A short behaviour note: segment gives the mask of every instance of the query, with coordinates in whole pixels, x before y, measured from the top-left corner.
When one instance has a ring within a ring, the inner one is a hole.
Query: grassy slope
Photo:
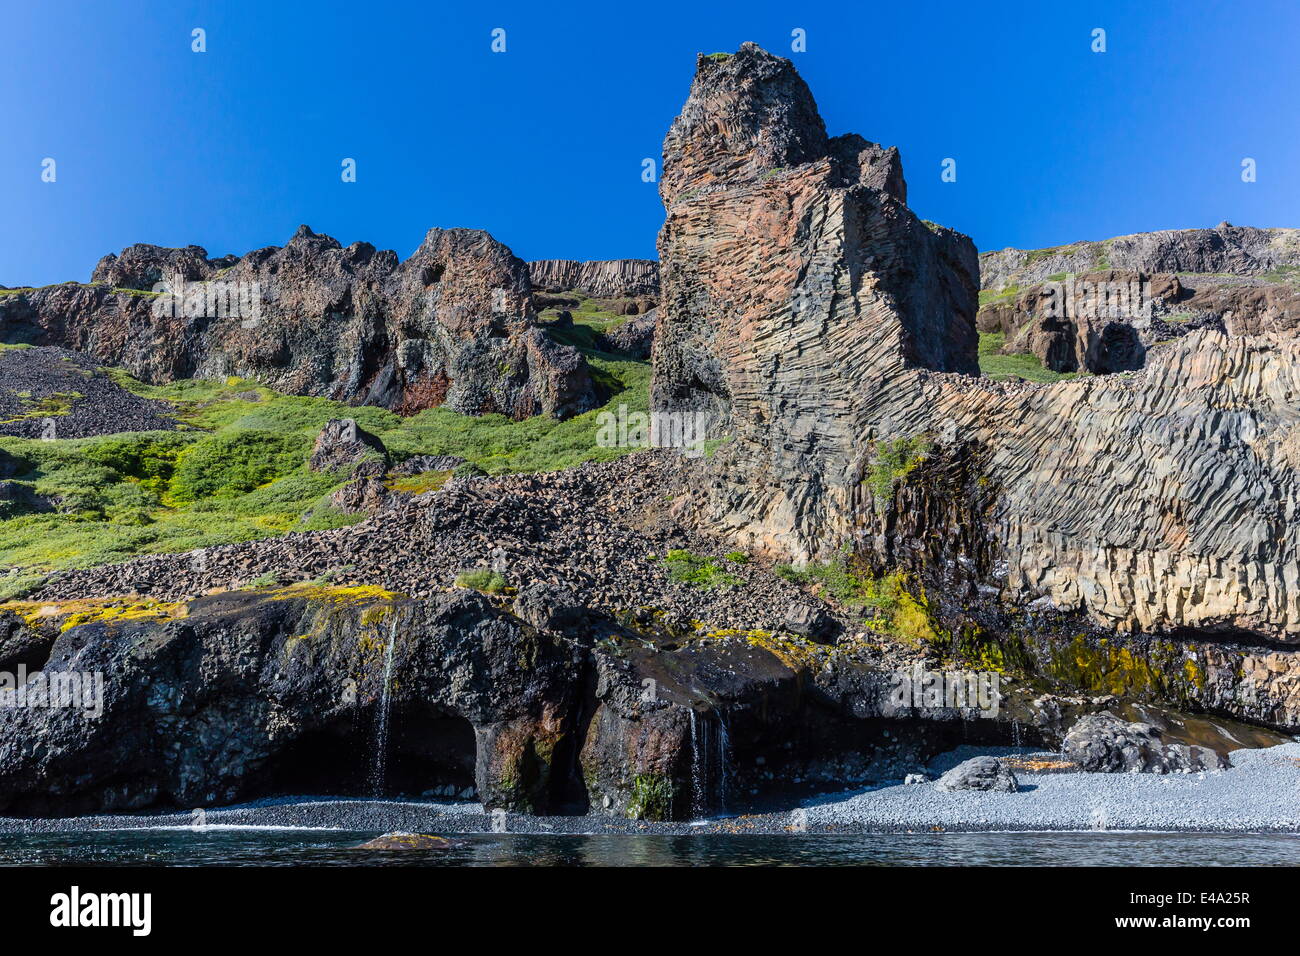
[[[979,364],[982,373],[995,380],[1005,380],[1018,377],[1037,382],[1055,382],[1077,377],[1077,373],[1061,373],[1045,368],[1036,356],[1026,353],[1003,355],[998,353],[1005,343],[1005,335],[1001,333],[979,333]]]
[[[450,454],[464,457],[491,473],[552,470],[617,457],[633,449],[597,447],[597,409],[561,423],[543,416],[516,422],[499,415],[473,417],[435,408],[405,419],[382,408],[350,406],[324,399],[284,395],[247,381],[181,381],[162,386],[146,386],[119,371],[112,373],[119,383],[144,396],[172,401],[178,407],[184,430],[45,441],[0,436],[0,448],[34,465],[15,480],[39,494],[60,498],[60,513],[0,513],[0,570],[0,600],[25,588],[47,571],[123,560],[139,554],[175,552],[277,535],[288,531],[337,527],[360,520],[329,508],[324,501],[348,476],[314,474],[305,467],[313,438],[328,419],[349,417],[381,437],[396,459],[418,454]],[[595,376],[610,394],[609,408],[625,402],[632,411],[648,409],[649,364],[593,351],[588,338],[583,344]],[[581,337],[577,330],[556,337]]]

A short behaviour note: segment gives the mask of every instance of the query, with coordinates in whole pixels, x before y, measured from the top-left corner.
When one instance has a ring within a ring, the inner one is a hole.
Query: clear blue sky
[[[6,4],[0,14],[0,209],[0,285],[86,280],[98,257],[134,242],[203,245],[212,256],[283,243],[303,221],[345,243],[363,239],[408,256],[430,226],[485,227],[525,259],[652,256],[662,213],[654,185],[641,182],[641,160],[660,155],[663,134],[688,93],[696,52],[731,51],[747,39],[792,58],[813,90],[829,129],[901,147],[912,207],[922,216],[968,232],[980,248],[1035,247],[1154,229],[1233,223],[1300,227],[1300,125],[1296,121],[1300,2],[974,3],[701,3],[528,3],[346,2],[43,0]],[[806,29],[808,52],[790,54],[791,29]],[[1257,159],[1258,182],[1241,182],[1241,158]],[[1092,28],[1107,29],[1107,53],[1090,52]],[[340,182],[342,158],[357,159],[357,183]],[[939,181],[944,157],[957,159],[957,183]],[[505,28],[508,52],[492,54],[490,31]],[[207,53],[190,52],[194,27],[207,30]],[[57,161],[57,183],[39,179],[45,156]]]

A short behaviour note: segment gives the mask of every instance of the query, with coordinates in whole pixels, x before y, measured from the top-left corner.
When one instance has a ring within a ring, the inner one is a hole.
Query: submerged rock
[[[358,850],[443,850],[459,848],[468,845],[468,841],[451,839],[441,836],[418,833],[395,832],[382,835],[355,847]]]
[[[1206,748],[1178,743],[1166,743],[1160,731],[1148,723],[1126,722],[1108,712],[1084,717],[1075,723],[1066,736],[1062,748],[1063,755],[1084,771],[1116,773],[1120,772],[1167,773],[1229,768],[1231,764],[1226,757]]]

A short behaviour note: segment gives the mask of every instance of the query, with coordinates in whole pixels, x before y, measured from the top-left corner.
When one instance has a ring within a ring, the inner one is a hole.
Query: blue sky
[[[486,228],[525,259],[651,256],[663,214],[654,185],[641,181],[642,158],[659,156],[663,135],[687,95],[696,52],[730,51],[748,39],[791,58],[812,88],[831,133],[852,132],[901,149],[913,208],[922,216],[969,233],[981,249],[1043,246],[1146,230],[1232,223],[1300,227],[1300,124],[1295,123],[1300,5],[1294,2],[976,3],[558,3],[312,2],[43,0],[5,6],[0,34],[0,190],[0,284],[12,286],[87,279],[98,257],[134,242],[204,246],[212,256],[283,243],[303,221],[345,243],[363,239],[408,256],[432,225]],[[1091,30],[1106,29],[1107,53],[1091,52]],[[491,53],[491,30],[506,29],[506,53]],[[206,29],[207,53],[190,51],[194,27]],[[1244,157],[1257,160],[1257,182],[1240,181]],[[344,157],[357,160],[357,182],[339,179]],[[957,159],[957,182],[940,182],[941,163]],[[807,53],[789,50],[794,28],[806,30]],[[57,182],[40,181],[45,157],[57,162]]]

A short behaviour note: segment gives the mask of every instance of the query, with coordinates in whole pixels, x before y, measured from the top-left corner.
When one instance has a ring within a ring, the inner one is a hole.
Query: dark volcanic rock
[[[388,452],[379,437],[362,430],[353,419],[334,419],[327,422],[315,440],[308,464],[311,470],[317,472],[350,469],[354,475],[382,476],[388,469]]]
[[[66,346],[90,353],[104,364],[124,367],[146,382],[243,376],[291,393],[325,396],[349,403],[379,405],[407,413],[442,405],[471,414],[494,411],[518,418],[543,413],[563,417],[591,408],[595,400],[585,362],[573,349],[539,343],[526,265],[484,231],[432,229],[409,260],[362,242],[346,246],[302,226],[285,247],[259,249],[238,258],[209,259],[198,246],[174,250],[140,244],[99,262],[92,285],[67,284],[0,295],[0,341]]]
[[[655,343],[652,406],[656,410],[706,413],[716,436],[733,428],[770,428],[759,408],[787,408],[786,416],[819,417],[782,397],[786,380],[797,378],[814,388],[815,364],[852,370],[865,361],[976,374],[978,268],[974,246],[966,236],[921,222],[904,204],[905,189],[897,154],[854,136],[829,139],[809,89],[789,62],[746,42],[736,55],[720,60],[699,56],[690,96],[665,139],[661,193],[668,216],[659,238],[662,289]],[[819,402],[832,406],[844,400],[834,379],[815,384]],[[781,355],[781,359],[765,366],[759,354]],[[744,409],[734,408],[742,378]]]
[[[431,778],[463,788],[473,783],[489,805],[544,811],[548,798],[548,756],[563,735],[562,716],[572,708],[574,649],[539,637],[516,619],[497,611],[475,592],[461,590],[424,602],[310,589],[303,595],[236,593],[196,601],[180,620],[84,624],[59,635],[44,673],[105,673],[101,716],[72,708],[7,707],[0,710],[0,807],[11,813],[92,812],[160,805],[203,806],[268,793],[366,792],[374,761],[373,730],[385,678],[387,647],[392,642],[390,719],[409,735],[392,740],[391,786],[401,790],[405,763],[422,769],[413,788]]]
[[[1061,753],[1082,770],[1092,772],[1144,772],[1157,773],[1182,772],[1227,768],[1230,764],[1226,758],[1209,749],[1178,743],[1166,743],[1159,730],[1147,723],[1125,722],[1108,712],[1084,717],[1077,721],[1065,737]]]
[[[600,337],[609,350],[627,355],[639,359],[649,359],[651,355],[658,314],[655,308],[631,318],[606,332],[602,333]]]
[[[167,402],[142,398],[117,384],[90,355],[63,349],[34,347],[0,349],[0,434],[32,438],[75,438],[123,432],[176,429],[175,408]],[[0,458],[0,477],[6,477],[6,467]]]

